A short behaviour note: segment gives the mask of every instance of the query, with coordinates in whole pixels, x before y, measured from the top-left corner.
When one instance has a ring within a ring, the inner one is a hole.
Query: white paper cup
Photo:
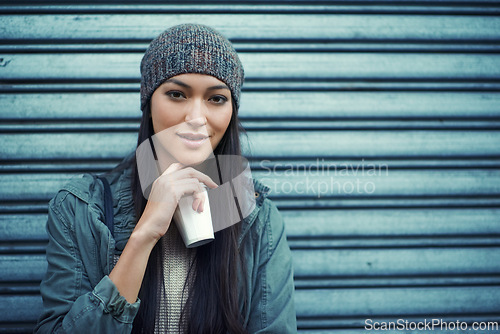
[[[204,206],[204,210],[200,213],[192,209],[192,204],[194,200],[192,195],[182,197],[179,202],[174,214],[174,218],[178,229],[187,248],[192,248],[200,246],[214,240],[214,234],[211,214],[208,195],[206,187],[202,194],[204,195],[205,199]]]

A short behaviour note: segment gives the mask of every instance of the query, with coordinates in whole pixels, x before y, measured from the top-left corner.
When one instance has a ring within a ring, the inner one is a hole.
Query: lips
[[[209,137],[208,136],[200,133],[178,133],[177,135],[182,138],[193,141],[200,141],[205,139]]]
[[[183,142],[186,148],[195,150],[205,145],[209,137],[207,135],[199,133],[177,133],[177,136],[179,136],[181,142]]]

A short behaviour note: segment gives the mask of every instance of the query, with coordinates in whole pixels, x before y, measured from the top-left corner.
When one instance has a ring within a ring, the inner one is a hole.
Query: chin
[[[183,152],[182,154],[176,155],[175,156],[176,160],[182,164],[188,166],[192,166],[200,164],[210,157],[212,152],[198,152],[192,151],[194,152]]]

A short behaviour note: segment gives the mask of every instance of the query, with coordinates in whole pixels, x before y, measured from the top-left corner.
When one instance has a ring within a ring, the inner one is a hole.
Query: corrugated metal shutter
[[[249,134],[254,174],[274,189],[271,195],[284,214],[295,263],[296,300],[299,331],[303,333],[364,333],[365,321],[442,319],[452,321],[496,321],[500,320],[500,7],[496,1],[320,1],[262,1],[167,4],[153,1],[140,5],[122,2],[68,4],[64,2],[0,4],[0,134],[0,332],[30,332],[42,307],[38,286],[45,270],[44,248],[47,202],[64,182],[74,174],[107,170],[134,147],[139,116],[139,61],[149,41],[168,26],[185,22],[200,22],[216,27],[233,41],[243,60],[247,75],[240,114]]]

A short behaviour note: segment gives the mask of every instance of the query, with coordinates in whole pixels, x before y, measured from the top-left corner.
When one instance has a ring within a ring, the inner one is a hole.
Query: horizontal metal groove
[[[34,85],[76,85],[104,85],[102,84],[111,85],[124,85],[129,85],[133,84],[138,85],[140,84],[140,78],[116,78],[110,77],[108,78],[72,78],[68,79],[64,78],[53,78],[21,79],[2,79],[2,84],[21,85]]]
[[[411,242],[411,238],[404,238],[388,241],[379,239],[376,243],[364,240],[350,240],[348,243],[343,240],[331,238],[331,239],[322,238],[319,242],[312,238],[300,240],[291,240],[287,243],[292,251],[297,250],[360,250],[373,249],[382,250],[411,249],[425,249],[432,248],[441,249],[461,247],[463,249],[479,247],[496,248],[500,245],[500,238],[469,238],[463,237],[460,239],[433,238],[438,240],[423,240],[422,244]]]
[[[332,173],[336,171],[345,170],[355,170],[359,167],[359,171],[362,171],[364,164],[373,163],[371,164],[379,163],[378,167],[385,168],[379,165],[385,165],[392,170],[407,169],[404,165],[412,166],[416,169],[422,169],[426,170],[431,169],[441,170],[446,169],[478,169],[476,165],[467,166],[459,163],[466,161],[495,160],[494,164],[480,168],[486,170],[495,168],[500,157],[496,155],[482,156],[432,156],[428,155],[414,156],[386,156],[380,155],[373,159],[365,158],[354,158],[350,156],[343,156],[327,157],[320,159],[311,159],[295,156],[288,159],[280,159],[276,160],[272,157],[268,156],[258,156],[254,155],[248,158],[251,163],[252,171],[261,171],[265,170],[271,173],[289,171],[291,174],[304,171],[312,173],[318,172],[328,176],[328,172]],[[421,162],[425,162],[417,168],[414,163],[417,165]],[[432,163],[428,165],[424,164],[429,161]],[[448,166],[442,163],[447,162]],[[434,163],[436,167],[431,166]],[[458,166],[454,164],[456,161]],[[399,162],[404,161],[404,163]]]
[[[486,79],[478,78],[467,80],[449,80],[441,78],[422,79],[416,78],[403,80],[399,78],[393,79],[376,80],[371,78],[359,79],[320,79],[306,78],[270,79],[247,78],[242,88],[242,92],[363,92],[486,92],[500,92],[500,79]],[[49,80],[45,81],[37,80],[17,80],[11,81],[3,80],[0,84],[0,93],[31,93],[35,91],[41,93],[103,93],[107,92],[138,93],[140,86],[139,81],[131,79],[129,83],[125,80],[117,80],[93,82],[87,82],[80,80]]]
[[[38,295],[40,292],[40,281],[25,282],[9,281],[5,281],[0,284],[0,294],[5,295]]]
[[[497,170],[498,156],[492,157],[496,163],[479,166],[483,159],[478,160],[479,157],[474,157],[473,161],[479,161],[478,165],[469,165],[455,166],[452,162],[460,158],[450,157],[449,165],[435,166],[391,166],[392,156],[383,161],[378,160],[371,163],[371,159],[361,159],[364,161],[338,161],[338,165],[325,165],[325,168],[308,159],[310,165],[292,164],[288,163],[274,167],[267,155],[259,158],[253,157],[250,163],[251,170],[258,173],[255,177],[260,178],[295,176],[299,175],[317,177],[326,177],[336,175],[340,176],[359,175],[373,171],[378,167],[381,177],[387,169],[387,177],[390,171],[410,170],[419,171],[478,171],[485,172]],[[47,175],[56,175],[73,168],[93,165],[100,168],[115,167],[122,159],[105,159],[101,160],[91,159],[54,159],[49,156],[46,162],[34,161],[19,159],[0,164],[2,174],[33,174],[37,168]],[[500,197],[500,195],[487,193],[483,194],[476,193],[475,195],[448,194],[444,195],[410,195],[406,196],[398,195],[398,198],[427,199],[454,198],[469,198],[483,197],[493,198]],[[357,196],[358,199],[392,199],[392,196],[370,194],[365,196]],[[293,196],[289,195],[285,198],[296,199],[310,199],[310,196]],[[348,195],[343,196],[335,195],[338,200],[352,198]],[[8,172],[17,168],[26,170],[17,172]],[[85,167],[79,169],[85,172]],[[266,171],[267,176],[261,172]],[[442,158],[445,162],[448,158]],[[382,165],[377,167],[375,163]],[[370,164],[366,168],[364,164]],[[346,157],[350,160],[353,157]]]
[[[31,93],[34,91],[45,93],[72,93],[76,92],[81,93],[116,92],[127,93],[139,93],[140,83],[126,83],[122,82],[109,84],[105,83],[65,83],[42,83],[38,82],[6,83],[1,82],[0,85],[0,92],[5,93]]]
[[[437,120],[417,121],[406,120],[406,119],[396,121],[370,120],[360,120],[350,121],[322,119],[301,121],[288,118],[285,120],[266,120],[265,122],[249,121],[242,119],[242,124],[247,130],[254,131],[278,131],[301,130],[307,131],[324,130],[351,130],[355,131],[372,130],[396,130],[404,132],[406,130],[473,130],[495,130],[500,129],[500,120],[476,121],[470,119],[466,121],[452,121],[441,118]],[[0,130],[4,130],[1,125]]]
[[[24,293],[21,293],[11,294],[12,297],[12,295],[23,296],[27,296],[40,297],[40,293],[38,292],[28,292]],[[8,298],[9,294],[5,294],[7,295],[0,295],[1,296],[3,297],[4,296]]]
[[[407,53],[419,51],[429,53],[459,53],[463,54],[472,53],[496,53],[500,52],[500,45],[490,42],[483,44],[456,44],[452,45],[442,44],[437,45],[425,43],[419,44],[405,44],[407,45],[393,44],[365,43],[363,44],[331,43],[327,44],[291,44],[287,43],[271,44],[248,44],[237,47],[238,52],[307,52],[313,50],[316,52],[358,52],[362,53],[366,52],[375,53],[379,52],[383,53],[387,52],[396,53]],[[89,45],[57,44],[51,44],[49,45],[0,45],[0,53],[19,54],[52,53],[87,53],[91,52],[102,53],[144,52],[146,48],[142,44],[138,46],[131,44],[115,45],[111,44],[105,45],[87,44]]]
[[[366,249],[389,250],[401,249],[402,245],[405,245],[405,249],[416,249],[439,248],[445,249],[450,248],[460,247],[464,249],[468,248],[485,247],[497,248],[500,244],[499,240],[495,240],[490,243],[484,242],[472,242],[465,244],[464,241],[460,241],[454,242],[453,240],[448,244],[421,244],[423,245],[405,244],[406,240],[401,239],[398,244],[381,244],[377,247],[372,244],[352,243],[344,244],[341,242],[333,241],[326,244],[318,244],[313,241],[308,240],[298,245],[292,241],[288,243],[290,248],[292,251],[314,250],[322,250],[326,251],[339,250],[361,250]],[[25,253],[30,251],[28,249]]]
[[[382,82],[355,80],[346,82],[338,81],[328,81],[322,80],[310,81],[304,80],[297,82],[291,80],[276,81],[264,80],[258,81],[249,79],[245,83],[241,91],[256,92],[382,92],[486,92],[493,92],[495,93],[500,91],[500,79],[497,81],[466,81],[462,82],[442,81],[416,81],[412,82],[408,81],[390,81]],[[76,82],[61,84],[62,83],[19,82],[17,83],[0,83],[0,93],[30,93],[34,91],[42,93],[94,93],[105,92],[138,93],[140,87],[139,83],[84,83]]]
[[[429,194],[421,195],[399,195],[396,197],[388,195],[361,195],[357,196],[357,199],[364,200],[384,199],[387,200],[406,199],[419,200],[424,200],[457,199],[470,199],[479,198],[483,199],[487,198],[492,199],[500,199],[500,194],[484,193],[477,193],[473,195],[450,194],[442,195],[433,195]],[[292,201],[298,199],[310,199],[310,196],[299,196],[287,195],[286,199],[287,198]],[[351,199],[352,197],[348,195],[334,195],[336,196],[331,196],[332,199],[339,200]],[[329,199],[330,197],[324,196],[324,198]],[[272,197],[272,192],[268,195]],[[494,168],[491,169],[495,170]]]
[[[319,77],[268,77],[266,78],[252,77],[245,78],[245,84],[251,84],[255,85],[261,83],[277,83],[281,84],[286,83],[298,83],[302,84],[307,83],[351,83],[355,82],[374,83],[396,83],[401,84],[410,83],[427,83],[431,82],[444,84],[461,83],[465,84],[472,83],[489,83],[491,84],[500,83],[500,77],[483,77],[457,78],[435,77],[391,77],[387,76],[382,78],[366,77],[347,78],[345,77],[331,77],[327,78]],[[111,86],[118,85],[124,85],[124,87],[135,87],[139,88],[140,78],[116,78],[111,77],[107,78],[94,78],[90,79],[82,78],[48,78],[26,79],[2,79],[2,85],[10,84],[11,85],[54,85],[69,85],[94,86],[101,85]]]
[[[462,286],[479,287],[498,286],[500,283],[500,275],[492,275],[477,273],[472,274],[446,275],[419,276],[421,275],[397,276],[374,276],[330,277],[324,276],[320,277],[308,276],[293,277],[296,290],[327,289],[357,289],[366,288],[370,289],[375,288],[415,288],[422,287],[426,288],[433,287],[451,287]]]
[[[441,170],[445,169],[454,170],[461,169],[459,170],[468,169],[489,168],[496,169],[500,167],[500,162],[497,158],[489,157],[480,158],[478,157],[471,157],[455,158],[451,157],[422,158],[417,158],[413,160],[410,157],[409,160],[392,158],[383,159],[371,162],[377,165],[389,165],[392,170],[416,170],[437,169]],[[252,161],[250,164],[251,170],[255,171],[259,170],[263,170],[260,165],[262,161]],[[351,166],[357,166],[359,163],[347,157],[346,160],[341,162],[336,162],[339,164],[347,163]],[[292,165],[288,164],[288,168],[299,165],[303,166],[311,163],[303,161]],[[279,171],[285,171],[286,167],[276,169]],[[318,169],[311,169],[312,172],[318,171]],[[0,164],[0,169],[10,167],[2,167]],[[369,163],[368,159],[365,163]]]
[[[40,162],[15,162],[7,164],[0,164],[0,175],[5,174],[17,174],[22,175],[36,173],[52,174],[67,173],[75,173],[75,175],[82,173],[99,173],[108,171],[116,166],[120,162],[119,160],[113,161],[101,161],[94,163],[91,160],[83,162],[65,162],[53,163],[49,158],[46,163]],[[28,204],[28,202],[10,202],[11,205],[22,204]],[[36,202],[31,204],[36,205]]]
[[[294,156],[279,158],[268,157],[267,164],[273,165],[276,164],[278,169],[286,169],[290,166],[285,166],[282,164],[293,165],[307,165],[309,164],[320,167],[325,164],[345,163],[360,164],[372,162],[377,162],[385,160],[396,162],[401,161],[409,161],[414,162],[429,160],[442,160],[459,162],[463,160],[475,160],[479,157],[449,156],[444,157],[442,156],[417,156],[419,157],[411,156],[392,156],[378,155],[375,157],[364,158],[366,157],[355,158],[347,155],[336,155],[335,157],[318,159],[319,158],[302,158]],[[251,161],[259,160],[259,157],[253,156],[249,156],[247,158]],[[500,160],[500,156],[488,156],[487,159]]]
[[[303,241],[326,240],[344,241],[351,240],[362,242],[372,240],[378,240],[385,241],[406,239],[404,240],[425,240],[423,241],[434,240],[438,241],[447,240],[462,239],[465,237],[470,240],[478,239],[479,240],[486,238],[491,239],[500,239],[500,233],[468,233],[467,235],[450,233],[445,235],[441,234],[433,236],[429,236],[428,234],[412,234],[396,235],[392,234],[388,235],[362,235],[358,234],[337,236],[339,235],[305,236],[288,236],[287,240],[292,241],[303,240]]]
[[[362,169],[365,164],[371,164],[377,166],[387,165],[392,170],[406,170],[410,169],[421,170],[439,170],[448,169],[453,170],[458,169],[462,170],[467,169],[475,170],[479,168],[496,169],[500,164],[500,157],[496,156],[478,157],[455,157],[451,156],[441,157],[425,157],[421,156],[417,157],[389,157],[379,156],[373,159],[363,158],[357,159],[350,157],[337,156],[333,159],[324,158],[310,159],[302,159],[295,157],[291,157],[288,159],[275,159],[271,157],[248,157],[252,171],[269,171],[281,173],[288,171],[295,173],[300,170],[309,172],[313,174],[318,173],[323,173],[326,175],[337,167],[337,171],[344,170],[350,170],[358,168]]]
[[[7,254],[11,255],[22,254],[45,255],[46,247],[48,240],[40,240],[38,241],[32,240],[28,241],[20,241],[0,242],[0,254]]]
[[[294,277],[295,290],[338,289],[365,289],[388,288],[428,288],[459,287],[479,287],[498,286],[500,281],[500,277],[496,275],[483,275],[479,273],[472,275],[463,275],[423,277],[416,276],[406,277],[362,277],[358,276],[354,277],[323,277],[319,278],[309,277]],[[39,289],[40,281],[26,282],[5,282],[0,283],[0,294],[7,295],[31,295],[39,293]]]
[[[119,161],[111,162],[104,161],[95,163],[89,162],[74,163],[70,162],[60,163],[54,163],[49,159],[45,162],[33,162],[29,161],[25,162],[11,161],[7,164],[0,164],[0,174],[15,174],[44,173],[83,173],[90,172],[97,173],[104,172],[113,168],[119,163]],[[500,168],[500,161],[491,161],[485,158],[481,160],[477,159],[472,162],[447,160],[440,160],[425,162],[416,161],[414,162],[395,162],[385,161],[380,164],[391,164],[391,170],[410,170],[439,169],[452,170],[463,169],[474,170],[480,168],[485,168],[496,169]],[[258,164],[254,163],[250,165],[252,170],[258,170]]]
[[[29,254],[40,255],[45,254],[46,250],[46,246],[19,246],[15,249],[10,248],[2,245],[0,243],[0,255],[24,255]]]
[[[63,159],[59,159],[49,158],[50,164],[52,166],[57,166],[63,169],[68,166],[71,168],[82,165],[90,164],[104,167],[110,164],[116,164],[122,160],[120,159],[107,158],[99,159],[90,158],[88,159],[77,159],[73,158]],[[42,166],[46,166],[46,163],[40,163],[39,161],[35,161],[23,159],[19,159],[17,160],[13,160],[7,163],[3,160],[0,166],[12,166],[12,164],[27,165],[32,165],[36,166],[38,165]]]
[[[357,236],[352,238],[338,237],[287,237],[289,246],[292,251],[315,251],[322,250],[326,251],[339,250],[374,250],[429,249],[453,249],[458,248],[463,249],[480,247],[485,248],[497,249],[500,245],[500,236],[489,236],[485,235],[475,236],[462,235],[456,236],[441,235],[438,237],[422,237],[418,238],[410,236],[375,237],[371,236]],[[48,240],[31,240],[27,241],[0,242],[0,254],[18,255],[27,254],[45,254],[46,245]]]
[[[294,209],[296,210],[343,209],[356,209],[361,210],[384,209],[429,209],[452,208],[470,209],[483,208],[496,208],[500,207],[500,198],[454,198],[450,199],[444,198],[436,200],[430,199],[403,199],[399,198],[383,199],[378,198],[362,199],[310,198],[306,198],[298,200],[287,198],[286,199],[269,196],[273,200],[280,210]],[[24,214],[33,213],[46,214],[48,209],[48,199],[37,202],[29,201],[20,201],[4,202],[0,203],[0,213],[17,214]]]
[[[326,279],[327,280],[336,280],[341,281],[343,280],[348,281],[352,279],[361,279],[369,281],[371,280],[375,281],[380,280],[397,280],[401,279],[405,280],[410,279],[423,279],[427,280],[434,279],[453,279],[457,278],[466,280],[483,278],[488,279],[500,279],[500,269],[498,273],[483,273],[479,272],[469,273],[460,273],[460,275],[443,273],[439,274],[431,274],[427,275],[423,274],[399,275],[372,275],[368,276],[360,275],[340,275],[330,276],[320,275],[322,276],[314,275],[294,275],[294,281],[313,281]]]
[[[3,118],[1,125],[6,128],[9,126],[19,126],[25,124],[29,126],[37,126],[42,127],[49,126],[53,126],[57,127],[61,126],[74,126],[75,128],[79,126],[85,126],[90,124],[94,124],[98,126],[104,126],[117,125],[127,129],[130,124],[139,125],[140,119],[141,121],[140,111],[137,112],[137,117],[111,117],[107,118],[101,117],[94,117],[94,116],[87,118],[80,117],[70,118],[44,118],[42,113],[39,114],[43,117],[36,117],[22,120],[14,118],[10,119]],[[479,121],[485,120],[488,121],[495,120],[500,118],[494,117],[490,118],[486,117],[484,118],[478,118]],[[462,121],[467,121],[468,118],[458,119]]]
[[[36,323],[36,321],[32,322],[27,321],[29,322],[1,322],[0,333],[12,334],[23,333],[28,334],[33,332],[33,328],[35,327]]]
[[[0,213],[19,214],[24,214],[28,213],[37,214],[47,214],[48,210],[48,201],[32,202],[34,201],[20,202],[19,201],[15,203],[0,203]]]
[[[409,155],[386,155],[380,154],[375,157],[351,156],[338,154],[334,156],[324,156],[320,158],[311,157],[289,156],[285,158],[277,158],[273,156],[262,155],[262,156],[242,154],[250,163],[252,170],[256,171],[269,170],[284,171],[293,168],[296,172],[300,170],[304,170],[313,172],[320,171],[328,172],[328,166],[332,172],[336,165],[339,171],[347,165],[350,169],[368,164],[381,165],[388,165],[391,169],[399,167],[406,169],[405,165],[417,169],[448,169],[475,169],[487,162],[488,164],[482,168],[487,169],[496,167],[496,163],[500,163],[500,156],[496,155],[475,155],[471,156],[455,155],[421,155],[417,156]],[[69,166],[71,168],[77,166],[89,164],[106,166],[121,161],[119,158],[104,158],[100,159],[90,158],[62,158],[46,157],[50,163],[30,160],[26,159],[15,159],[7,161],[3,160],[0,164],[4,169],[12,166],[29,165],[35,167],[40,166],[44,168],[48,166],[64,169]]]
[[[153,13],[158,14],[181,14],[185,13],[196,14],[210,13],[233,14],[287,14],[291,13],[304,14],[334,14],[338,13],[347,14],[358,14],[362,13],[377,14],[449,14],[472,15],[493,15],[500,12],[499,8],[493,3],[483,2],[477,3],[437,2],[433,3],[425,2],[389,2],[385,1],[349,3],[326,1],[288,1],[284,2],[280,1],[267,2],[259,1],[249,1],[237,4],[231,1],[219,1],[208,5],[202,2],[186,2],[182,5],[174,4],[165,5],[160,3],[139,4],[129,5],[126,1],[115,4],[111,3],[106,4],[89,2],[82,5],[75,5],[73,1],[70,6],[61,5],[67,3],[62,1],[43,5],[37,3],[27,2],[22,6],[23,2],[18,2],[13,6],[1,5],[0,12],[8,14],[24,13],[29,14],[80,14],[84,13],[103,14],[126,14],[130,13],[141,14]]]
[[[273,40],[242,40],[232,42],[238,52],[257,52],[262,53],[271,52],[292,52],[296,53],[319,52],[333,52],[340,53],[344,52],[397,53],[466,53],[498,53],[500,49],[500,38],[496,40],[450,40],[446,41],[440,40],[367,40],[363,41],[359,40],[352,41],[334,40],[323,41],[311,40],[301,40],[295,41],[287,39]],[[61,40],[3,40],[0,45],[0,52],[16,54],[57,53],[142,53],[147,49],[149,41],[133,40],[108,40],[104,39],[80,40]]]
[[[36,318],[35,321],[31,322],[1,322],[0,333],[3,334],[28,334],[32,333],[34,328],[36,324]]]
[[[472,46],[494,46],[500,44],[500,33],[491,37],[438,37],[375,37],[351,38],[335,36],[327,37],[297,37],[293,35],[282,35],[259,37],[232,37],[231,42],[237,51],[241,53],[245,49],[253,50],[262,47],[272,47],[277,44],[283,44],[291,47],[296,46],[302,47],[307,46],[370,45],[383,47],[388,44],[394,46],[399,45],[404,46],[408,45],[441,46],[465,47]],[[129,53],[144,53],[152,39],[131,35],[125,35],[118,37],[64,37],[56,38],[48,36],[38,38],[5,38],[0,41],[0,47],[7,47],[11,48],[20,47],[20,49],[31,47],[43,49],[45,47],[67,47],[79,53],[89,53],[87,52],[79,52],[79,47],[93,50],[100,47],[111,50],[125,48],[133,50]],[[315,48],[306,48],[302,53],[316,52]],[[408,52],[411,54],[418,53],[420,49]],[[333,21],[336,16],[331,16]]]
[[[371,200],[361,199],[311,198],[294,199],[286,198],[281,198],[270,195],[270,197],[280,209],[295,209],[299,210],[314,209],[377,209],[381,208],[386,209],[419,209],[450,208],[467,208],[471,209],[478,208],[496,208],[500,207],[500,198],[454,199],[440,199],[436,200],[430,199],[408,199],[396,198],[388,199],[372,198]]]
[[[19,134],[24,133],[87,133],[99,133],[103,132],[108,133],[117,133],[115,132],[124,133],[137,133],[139,129],[139,124],[135,119],[134,122],[126,123],[121,122],[119,123],[108,122],[104,123],[95,123],[93,124],[89,121],[82,122],[60,123],[56,121],[52,124],[34,124],[36,123],[28,124],[20,124],[10,125],[5,123],[0,125],[0,129],[1,133],[15,133]]]
[[[462,79],[463,78],[453,78],[453,79],[442,77],[427,77],[423,78],[414,76],[416,77],[408,77],[404,78],[398,77],[393,77],[375,78],[371,77],[357,78],[355,79],[339,77],[324,78],[306,77],[308,78],[300,77],[278,77],[280,78],[272,77],[263,79],[254,77],[247,78],[248,82],[258,83],[263,81],[272,83],[293,82],[297,83],[310,82],[314,83],[319,82],[326,82],[339,83],[346,82],[350,83],[354,81],[356,82],[377,83],[396,83],[400,84],[409,83],[424,83],[433,82],[446,84],[453,83],[470,83],[474,82],[481,83],[499,83],[500,77],[478,77]]]
[[[46,163],[40,162],[10,162],[7,164],[0,164],[0,175],[3,173],[17,173],[21,174],[42,172],[45,173],[65,173],[69,172],[80,173],[84,173],[89,172],[98,173],[107,171],[113,168],[121,161],[116,160],[114,161],[100,161],[94,162],[90,161],[80,162],[64,162],[52,163],[52,161],[47,161]]]
[[[387,131],[392,130],[404,131],[409,130],[430,130],[435,131],[458,130],[500,130],[500,120],[495,119],[481,120],[470,119],[457,121],[449,120],[442,118],[436,120],[416,121],[402,119],[394,121],[387,121],[375,119],[370,120],[362,119],[352,121],[321,119],[310,119],[306,121],[296,120],[292,118],[283,119],[269,119],[262,121],[249,121],[242,117],[240,119],[244,128],[248,131],[278,131],[301,130],[307,131],[324,130],[348,130],[352,131],[373,130]],[[99,122],[99,119],[93,122],[89,120],[81,121],[73,120],[69,121],[52,120],[39,120],[27,122],[14,122],[4,121],[0,126],[0,132],[16,134],[29,133],[71,133],[120,132],[124,133],[135,132],[139,131],[139,118],[124,122],[124,120]]]
[[[426,122],[440,120],[461,122],[474,121],[495,121],[500,120],[500,117],[494,115],[492,116],[459,116],[451,115],[442,116],[444,115],[436,116],[409,116],[401,114],[401,116],[368,116],[362,117],[340,116],[326,116],[304,115],[298,116],[282,115],[271,117],[262,116],[260,117],[252,117],[238,116],[241,120],[257,122],[281,121],[291,119],[295,121],[346,121],[371,121],[375,122],[406,121],[418,122],[419,121]],[[52,122],[52,120],[36,119],[37,122],[40,121]],[[75,119],[69,119],[66,121],[72,121]],[[29,121],[33,120],[31,117]]]
[[[36,240],[18,241],[0,242],[0,255],[45,255],[46,248],[48,241],[47,237],[45,240]]]
[[[308,115],[303,114],[299,116],[294,115],[282,114],[270,116],[251,116],[239,115],[239,121],[256,123],[281,122],[288,120],[295,122],[322,122],[326,121],[349,122],[421,122],[449,121],[458,123],[477,122],[491,122],[500,121],[500,117],[496,115],[470,116],[441,115],[433,116],[407,116],[402,111],[400,116],[349,116],[323,115],[319,116],[314,114]],[[111,124],[117,124],[126,127],[131,123],[138,124],[141,118],[139,110],[136,117],[102,117],[90,116],[86,118],[82,116],[69,118],[63,117],[54,118],[50,117],[43,117],[43,113],[39,113],[37,117],[32,116],[22,119],[14,117],[10,114],[1,115],[2,125],[6,128],[9,126],[17,126],[27,124],[28,126],[39,125],[40,127],[54,125],[60,125],[69,126],[77,123],[77,125],[95,124],[105,126]]]

